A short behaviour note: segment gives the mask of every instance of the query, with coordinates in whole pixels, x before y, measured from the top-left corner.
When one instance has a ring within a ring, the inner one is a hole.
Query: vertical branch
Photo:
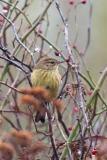
[[[47,114],[48,118],[49,128],[50,138],[53,150],[53,153],[52,160],[56,159],[54,160],[59,160],[59,159],[56,148],[54,137],[52,126],[52,118],[50,113],[48,109],[45,107]]]

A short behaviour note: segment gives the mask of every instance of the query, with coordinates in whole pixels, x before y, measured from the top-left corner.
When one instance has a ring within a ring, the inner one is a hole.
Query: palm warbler
[[[37,63],[35,67],[35,68],[31,74],[31,81],[33,86],[40,86],[46,88],[44,89],[48,89],[51,97],[53,99],[57,96],[59,87],[61,82],[61,77],[59,73],[58,66],[59,62],[56,59],[48,57],[47,55],[44,55]],[[37,113],[35,121],[38,122],[40,120],[42,122],[46,121],[45,120],[45,115],[42,113]]]

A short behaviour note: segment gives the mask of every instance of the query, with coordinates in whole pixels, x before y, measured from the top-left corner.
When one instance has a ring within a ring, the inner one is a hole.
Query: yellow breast
[[[46,88],[49,89],[50,93],[52,98],[55,98],[57,96],[59,87],[61,82],[61,77],[59,73],[58,69],[54,70],[47,70],[39,69],[35,69],[31,74],[31,81],[33,86],[41,86]]]

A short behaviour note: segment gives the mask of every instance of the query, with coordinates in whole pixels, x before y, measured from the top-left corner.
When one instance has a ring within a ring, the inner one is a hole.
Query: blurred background
[[[107,65],[107,1],[103,0],[102,1],[98,0],[92,0],[93,5],[93,9],[91,23],[91,36],[90,45],[84,57],[85,58],[85,62],[92,75],[93,78],[97,79],[99,76],[99,72],[103,70]],[[86,44],[87,36],[87,29],[89,21],[89,0],[87,0],[87,4],[82,4],[77,7],[77,20],[79,31],[79,35],[76,43],[78,48],[82,53]],[[69,32],[69,37],[71,45],[73,44],[75,37],[76,32],[75,17],[75,8],[74,6],[77,1],[75,0],[74,1],[74,5],[69,4],[70,0],[61,0],[60,2],[64,16],[68,18]],[[48,11],[49,25],[48,33],[47,36],[48,40],[49,40],[54,43],[56,42],[56,36],[61,29],[63,29],[63,26],[60,18],[56,9],[55,5],[52,5]],[[27,11],[28,16],[32,22],[38,15],[39,15],[45,6],[46,4],[45,0],[41,0],[37,1],[33,0],[30,7]],[[66,52],[64,48],[64,36],[61,32],[57,46],[62,50]],[[41,26],[41,29],[44,29],[45,23],[44,26]]]
[[[68,50],[66,47],[65,39],[68,38],[70,48],[72,50],[72,54],[75,60],[76,64],[79,64],[80,69],[80,73],[85,74],[88,78],[89,81],[93,84],[91,80],[86,71],[90,71],[89,72],[92,78],[96,82],[97,82],[102,72],[107,65],[107,1],[103,0],[32,0],[0,0],[0,110],[2,114],[2,109],[6,109],[11,113],[3,112],[5,116],[0,118],[4,118],[6,123],[3,123],[3,130],[1,127],[2,132],[11,128],[15,125],[20,128],[20,124],[23,126],[22,129],[28,129],[35,132],[34,127],[35,121],[31,121],[31,115],[26,118],[26,113],[23,117],[22,114],[18,113],[19,110],[29,113],[29,109],[23,108],[23,106],[20,102],[19,97],[19,92],[13,88],[19,89],[22,87],[28,88],[31,85],[30,80],[30,74],[35,65],[36,61],[43,54],[41,53],[46,53],[52,57],[60,60],[64,59],[60,56],[63,55],[67,59],[69,59],[69,55]],[[85,136],[89,136],[88,129],[84,133],[85,129],[85,124],[83,112],[81,112],[77,91],[79,82],[76,89],[72,87],[74,83],[73,82],[70,76],[69,76],[65,84],[70,85],[72,94],[64,97],[62,93],[62,95],[65,106],[64,114],[63,119],[66,125],[68,131],[75,127],[77,123],[77,117],[81,118],[82,115],[81,125],[82,131]],[[105,88],[100,92],[105,101],[106,102],[100,101],[97,93],[93,103],[89,107],[93,110],[89,110],[86,114],[91,122],[92,135],[97,134],[107,135],[106,111],[107,109],[106,101],[107,97],[106,90],[107,82],[105,82]],[[89,99],[95,86],[95,84],[93,88],[89,86],[89,84],[81,78],[85,92],[81,92],[83,95],[84,107],[86,107]],[[66,95],[67,94],[66,85],[63,88],[64,80],[66,79],[68,63],[63,64],[65,65],[60,65],[61,74],[63,78],[63,82],[61,86]],[[58,129],[55,121],[52,125],[53,125],[55,135],[58,140],[63,139]],[[48,131],[48,123],[46,123],[46,128],[40,124],[38,128],[43,130]],[[64,23],[66,22],[68,29],[68,37],[65,34],[65,28]],[[74,133],[74,138],[77,139],[80,134],[80,130]],[[50,142],[48,138],[43,135],[42,139]],[[59,3],[59,8],[57,7],[55,2]],[[62,17],[65,19],[63,24]],[[94,114],[94,109],[96,110],[96,114]],[[101,112],[99,115],[99,109]]]
[[[78,28],[78,37],[75,44],[80,52],[83,52],[86,45],[87,37],[87,29],[89,25],[89,24],[91,20],[91,37],[90,44],[86,53],[84,57],[85,61],[85,62],[93,77],[93,78],[97,79],[99,76],[99,72],[103,70],[106,66],[107,56],[107,51],[106,47],[107,39],[107,1],[103,0],[102,1],[98,0],[87,0],[87,3],[78,5],[76,8],[75,5],[82,0],[74,0],[72,5],[71,3],[70,5],[70,0],[62,0],[60,1],[61,9],[64,15],[64,17],[68,19],[69,35],[69,40],[72,46],[75,40],[75,36]],[[53,4],[49,9],[44,22],[38,26],[39,30],[44,34],[46,34],[47,39],[54,44],[62,51],[66,54],[66,50],[64,44],[64,37],[63,28],[64,30],[63,24],[56,8],[55,4]],[[31,22],[31,23],[35,21],[35,20],[42,12],[46,6],[48,1],[42,0],[30,0],[29,3],[30,4],[24,11],[27,16]],[[25,18],[22,17],[18,19],[15,23],[17,28],[21,23],[22,19],[25,23],[25,24],[22,25],[20,35],[23,34],[23,31],[27,30],[26,26]],[[92,17],[90,20],[89,13],[90,2],[91,2],[93,6]],[[25,2],[25,0],[19,0],[17,5],[20,9],[21,8]],[[2,2],[2,0],[0,2],[0,9],[2,13],[2,7],[6,5],[6,4]],[[44,47],[46,48],[46,52],[49,51],[49,45],[45,43]],[[40,42],[41,41],[37,42],[35,47],[39,48],[40,46]],[[75,14],[77,17],[77,25],[76,27],[75,18]],[[17,3],[15,2],[17,1],[13,0],[13,4]],[[47,30],[47,25],[49,25],[48,29]],[[31,41],[31,38],[29,38],[29,41]],[[10,41],[8,38],[9,42],[7,43],[10,43]],[[9,38],[11,38],[10,35]]]

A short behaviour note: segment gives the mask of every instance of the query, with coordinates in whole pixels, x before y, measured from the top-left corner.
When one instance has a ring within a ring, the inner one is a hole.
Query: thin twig
[[[26,50],[27,50],[28,54],[29,52],[30,54],[33,58],[33,52],[31,52],[27,46],[22,42],[17,34],[17,33],[14,23],[4,15],[1,13],[0,14],[3,18],[5,18],[11,25],[13,30],[14,36],[15,34],[16,39],[21,46]]]

